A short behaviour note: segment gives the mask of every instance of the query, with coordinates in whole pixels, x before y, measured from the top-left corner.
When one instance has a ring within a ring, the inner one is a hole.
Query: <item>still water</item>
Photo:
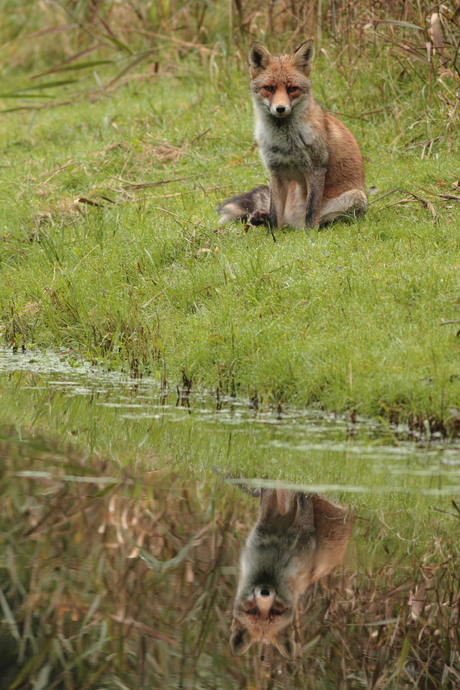
[[[0,574],[0,689],[167,688],[460,688],[459,630],[460,584],[458,561],[460,522],[460,445],[409,433],[407,429],[311,411],[287,409],[190,390],[185,385],[165,392],[155,380],[134,380],[71,360],[69,354],[0,352],[0,441],[2,490]]]

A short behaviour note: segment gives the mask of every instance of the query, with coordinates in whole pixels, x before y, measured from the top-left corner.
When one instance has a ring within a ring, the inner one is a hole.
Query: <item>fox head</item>
[[[349,541],[353,522],[352,515],[340,506],[316,494],[304,494],[283,489],[273,490],[262,489],[258,520],[248,539],[241,558],[239,583],[233,610],[230,643],[232,653],[237,656],[243,654],[256,641],[272,644],[288,660],[292,661],[296,653],[294,622],[299,598],[309,585],[325,575],[342,560]]]
[[[312,38],[299,46],[293,54],[275,57],[261,44],[257,42],[252,43],[249,54],[249,68],[251,80],[251,91],[256,106],[270,113],[273,117],[282,119],[290,115],[294,108],[309,99],[311,91],[311,85],[309,77],[311,70],[311,63],[314,56],[314,46]]]
[[[246,652],[254,641],[263,641],[276,647],[283,657],[291,661],[295,658],[295,645],[293,621],[294,617],[294,603],[291,596],[286,601],[280,597],[275,587],[268,585],[257,585],[253,590],[240,594],[235,603],[231,628],[230,646],[233,655],[238,656]]]

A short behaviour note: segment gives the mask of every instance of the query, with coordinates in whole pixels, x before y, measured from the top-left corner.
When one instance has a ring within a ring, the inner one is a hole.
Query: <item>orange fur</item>
[[[304,43],[291,55],[273,57],[261,43],[252,43],[249,56],[252,96],[254,101],[256,122],[255,135],[262,159],[268,169],[270,177],[269,191],[262,187],[225,202],[219,208],[222,222],[243,217],[256,224],[266,222],[273,227],[289,224],[295,227],[314,227],[346,213],[363,214],[367,208],[363,160],[358,144],[349,130],[337,119],[325,111],[313,97],[310,80],[311,64],[314,55],[313,40]]]
[[[299,598],[309,585],[321,578],[342,561],[349,541],[353,523],[353,515],[339,505],[332,502],[317,494],[305,494],[282,489],[274,490],[262,489],[258,520],[248,539],[241,558],[241,570],[233,612],[230,643],[233,654],[240,655],[248,649],[255,640],[273,644],[285,658],[293,660],[296,653],[293,624],[296,618]]]

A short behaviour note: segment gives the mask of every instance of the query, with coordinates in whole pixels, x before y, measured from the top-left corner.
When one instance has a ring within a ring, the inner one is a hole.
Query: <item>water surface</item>
[[[0,688],[252,688],[459,687],[458,628],[459,592],[457,564],[460,496],[460,452],[456,443],[410,435],[406,430],[314,411],[284,409],[187,388],[164,391],[156,380],[135,380],[72,359],[69,353],[14,353],[0,350],[2,507],[1,606],[4,620],[1,627]],[[250,495],[253,486],[293,486],[305,492],[321,492],[351,507],[357,516],[345,561],[308,590],[302,601],[297,628],[301,652],[294,663],[287,663],[269,646],[257,645],[237,660],[230,655],[228,640],[240,549],[257,517],[258,499]]]

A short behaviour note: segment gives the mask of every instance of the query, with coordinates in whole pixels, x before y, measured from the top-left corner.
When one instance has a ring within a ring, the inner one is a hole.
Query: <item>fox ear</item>
[[[231,651],[234,656],[239,656],[245,653],[249,649],[253,642],[254,638],[248,629],[237,623],[234,618],[231,627],[230,645]]]
[[[313,59],[315,51],[314,47],[314,43],[313,39],[309,39],[309,40],[303,43],[298,47],[294,53],[292,60],[294,66],[303,71],[309,73],[311,68],[311,63]]]
[[[293,627],[289,626],[277,634],[271,641],[272,643],[284,658],[289,661],[293,661],[296,655],[295,642],[295,636]]]
[[[260,42],[253,42],[250,47],[249,54],[249,64],[251,77],[255,76],[260,72],[265,70],[268,66],[272,59],[270,52]]]

